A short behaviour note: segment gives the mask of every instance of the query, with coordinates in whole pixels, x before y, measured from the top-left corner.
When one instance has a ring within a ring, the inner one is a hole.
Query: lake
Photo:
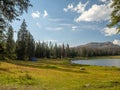
[[[104,66],[111,66],[120,67],[120,59],[98,59],[96,60],[71,60],[71,63],[76,64],[82,64],[87,65],[91,65]]]

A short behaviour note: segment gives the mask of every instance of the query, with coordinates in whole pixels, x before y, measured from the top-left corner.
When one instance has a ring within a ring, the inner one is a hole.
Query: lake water
[[[120,59],[98,59],[96,60],[72,60],[71,63],[76,64],[82,64],[87,65],[91,65],[104,66],[113,66],[120,67]]]

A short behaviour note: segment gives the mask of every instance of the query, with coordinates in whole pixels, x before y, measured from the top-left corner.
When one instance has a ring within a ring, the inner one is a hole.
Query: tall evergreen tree
[[[67,44],[66,49],[66,57],[69,57],[70,55],[70,49],[69,44]]]
[[[54,47],[51,41],[50,41],[49,45],[50,51],[50,58],[53,58],[54,54]]]
[[[28,40],[27,42],[28,37],[26,36],[28,36],[28,32],[27,27],[25,20],[24,19],[21,25],[21,27],[18,33],[17,46],[16,50],[17,52],[17,57],[18,59],[22,59],[23,60],[27,58],[27,44]]]
[[[65,46],[66,45],[62,44],[61,51],[61,58],[64,58],[65,56]]]
[[[7,33],[6,47],[6,51],[10,59],[11,58],[12,58],[15,48],[15,45],[13,37],[14,33],[12,26],[10,26]]]
[[[38,42],[36,42],[35,45],[35,56],[39,58],[41,57],[41,45],[40,41]]]
[[[21,27],[18,33],[17,46],[16,50],[17,52],[17,58],[20,59],[24,59],[22,60],[26,59],[27,54],[26,56],[27,48],[27,44],[26,43],[27,39],[27,35],[28,31],[27,30],[27,26],[25,21],[24,19],[21,25]]]
[[[6,27],[5,29],[6,25],[3,18],[2,17],[0,13],[0,46],[5,40],[5,33]]]
[[[35,56],[35,44],[34,39],[30,32],[29,32],[27,36],[28,36],[27,43],[27,53],[30,61],[31,57],[33,57]]]
[[[27,26],[25,21],[24,19],[21,25],[21,27],[18,33],[17,45],[16,48],[17,58],[19,59],[26,60],[30,59],[30,58],[35,56],[35,44],[34,39],[31,33],[27,30]]]
[[[58,47],[56,43],[55,42],[54,51],[54,58],[57,58],[58,56]]]
[[[6,40],[5,34],[6,28],[6,24],[3,18],[2,17],[1,10],[0,12],[0,59],[2,59],[3,61],[4,57],[5,45],[5,38]]]

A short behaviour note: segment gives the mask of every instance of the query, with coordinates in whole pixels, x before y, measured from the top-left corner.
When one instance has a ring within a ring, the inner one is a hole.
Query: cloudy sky
[[[115,28],[112,28],[110,29],[106,27],[107,25],[110,21],[110,14],[112,10],[109,6],[110,6],[111,2],[111,0],[31,0],[33,7],[29,8],[29,10],[27,14],[24,14],[20,17],[21,21],[14,21],[12,24],[14,28],[15,31],[18,31],[23,19],[25,19],[27,23],[28,27],[27,27],[34,37],[35,40],[38,41],[50,41],[55,42],[59,44],[63,43],[67,44],[67,43],[71,45],[71,46],[75,46],[85,44],[91,42],[101,42],[110,41],[115,43],[120,43],[119,38],[120,40],[120,35],[116,35],[117,30],[116,32]],[[16,40],[16,36],[15,34],[15,38]]]

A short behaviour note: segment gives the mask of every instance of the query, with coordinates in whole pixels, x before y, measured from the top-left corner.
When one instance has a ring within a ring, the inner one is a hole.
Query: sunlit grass
[[[40,60],[36,62],[24,61],[19,61],[13,60],[15,61],[8,61],[11,63],[1,62],[0,69],[0,89],[3,88],[16,88],[21,90],[25,90],[26,88],[30,90],[120,90],[120,68],[110,67],[91,66],[73,65],[69,63],[69,60],[49,60],[45,59],[47,60]],[[85,70],[80,70],[81,67],[85,68]]]

